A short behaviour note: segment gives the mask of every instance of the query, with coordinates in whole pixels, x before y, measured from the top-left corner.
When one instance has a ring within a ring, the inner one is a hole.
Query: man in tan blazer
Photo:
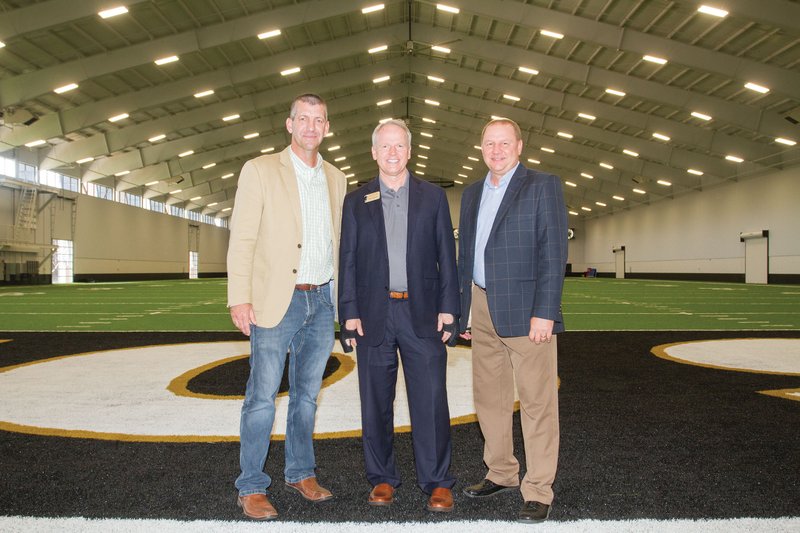
[[[241,416],[240,435],[240,474],[236,481],[238,503],[246,516],[257,519],[274,519],[278,514],[265,495],[272,479],[264,471],[275,414],[275,401],[289,351],[289,410],[287,420],[284,475],[287,490],[296,491],[309,501],[318,502],[332,498],[332,494],[317,483],[312,438],[317,400],[324,370],[334,344],[334,280],[338,266],[338,247],[342,204],[346,189],[344,174],[321,158],[319,147],[329,128],[326,103],[316,94],[303,94],[293,101],[286,127],[291,136],[291,145],[278,154],[261,156],[245,163],[240,174],[232,217],[228,257],[228,304],[233,322],[251,341],[250,370]]]

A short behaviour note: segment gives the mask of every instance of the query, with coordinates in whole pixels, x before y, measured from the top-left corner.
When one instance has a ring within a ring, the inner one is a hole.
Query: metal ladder
[[[15,226],[20,229],[36,229],[37,225],[37,204],[38,190],[34,188],[25,188],[22,192],[15,222]]]

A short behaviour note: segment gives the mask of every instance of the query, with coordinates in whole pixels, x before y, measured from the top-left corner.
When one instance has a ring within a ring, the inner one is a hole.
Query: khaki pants
[[[519,486],[525,501],[536,501],[550,505],[553,499],[552,487],[557,467],[559,438],[557,383],[557,345],[555,335],[550,343],[535,344],[526,337],[498,337],[490,316],[486,294],[482,289],[472,286],[472,334],[474,402],[481,430],[485,439],[484,461],[489,470],[486,478],[497,484],[507,486]],[[521,485],[519,481],[519,463],[514,456],[512,426],[515,380],[520,400],[520,412],[527,469]]]

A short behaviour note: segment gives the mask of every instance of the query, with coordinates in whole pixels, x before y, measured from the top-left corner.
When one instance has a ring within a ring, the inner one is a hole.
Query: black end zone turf
[[[799,402],[765,396],[755,391],[800,387],[799,377],[725,371],[680,364],[656,358],[649,351],[654,345],[689,340],[742,337],[800,337],[799,332],[636,332],[578,332],[559,335],[561,454],[552,519],[715,518],[797,516],[800,494],[797,445],[800,410]],[[238,443],[137,443],[46,437],[0,432],[0,515],[205,519],[240,519],[233,482],[238,472]],[[469,500],[459,490],[483,477],[481,435],[476,423],[453,426],[453,472],[457,479],[455,512],[444,515],[424,511],[426,497],[415,486],[410,434],[396,435],[397,456],[404,482],[395,505],[386,509],[370,507],[365,503],[369,487],[364,478],[359,438],[316,441],[319,481],[337,496],[332,501],[314,505],[282,490],[283,442],[273,442],[266,470],[276,479],[270,493],[282,519],[316,521],[386,521],[515,518],[522,501],[518,493],[505,493],[487,501]],[[18,333],[0,335],[15,342],[0,344],[0,367],[60,355],[139,345],[245,339],[236,333],[72,333],[68,334]],[[516,417],[515,434],[518,456],[522,457],[519,425]],[[226,379],[246,374],[230,366]]]

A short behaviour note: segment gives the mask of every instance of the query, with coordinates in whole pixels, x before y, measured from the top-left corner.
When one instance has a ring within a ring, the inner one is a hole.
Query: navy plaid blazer
[[[531,317],[554,320],[553,334],[564,331],[561,303],[562,290],[568,251],[567,238],[567,213],[560,179],[556,176],[531,170],[520,164],[511,179],[492,226],[485,252],[486,289],[490,314],[498,335],[502,337],[525,336],[529,334]],[[481,180],[466,188],[462,196],[460,216],[458,265],[461,297],[460,332],[466,330],[471,304],[471,292],[478,214],[485,180]]]

